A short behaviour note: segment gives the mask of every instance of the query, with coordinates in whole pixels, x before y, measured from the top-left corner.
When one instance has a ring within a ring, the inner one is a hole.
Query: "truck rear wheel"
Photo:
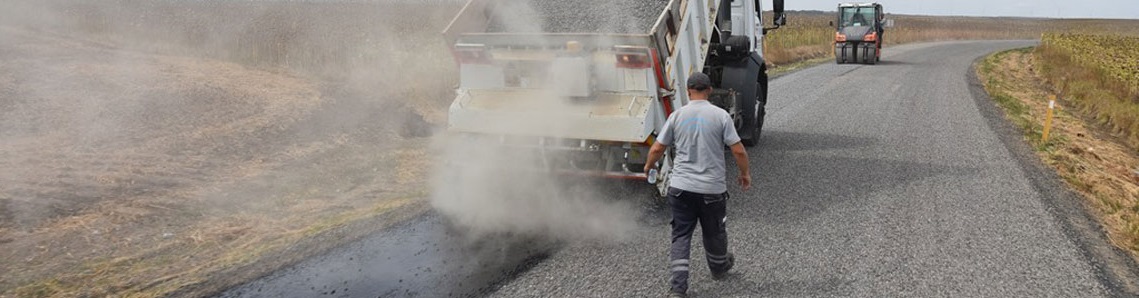
[[[740,107],[748,107],[743,109],[743,119],[741,127],[738,128],[743,145],[747,147],[753,147],[758,144],[760,137],[762,124],[764,113],[764,106],[762,103],[761,94],[766,90],[762,90],[762,86],[757,81],[754,91],[755,96],[751,97],[745,96],[740,96]]]
[[[762,58],[754,51],[749,58],[738,61],[733,61],[724,65],[721,74],[719,88],[732,92],[733,96],[721,106],[733,116],[733,125],[744,145],[750,147],[756,145],[759,140],[759,136],[757,120],[759,116],[757,113],[762,106],[758,104],[760,96],[758,92],[762,91],[760,83],[761,78],[765,78],[765,69]]]

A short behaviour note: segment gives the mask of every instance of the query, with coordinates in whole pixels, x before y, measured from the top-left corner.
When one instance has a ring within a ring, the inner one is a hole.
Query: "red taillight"
[[[872,42],[877,40],[877,33],[875,32],[871,32],[866,35],[865,36],[864,40]]]
[[[650,68],[653,66],[648,48],[638,47],[617,46],[619,47],[615,47],[616,53],[616,67],[630,69],[643,69]]]
[[[836,32],[835,41],[838,42],[845,42],[847,39],[846,35],[839,33]]]
[[[480,44],[457,44],[453,50],[453,53],[457,62],[461,64],[489,64],[491,60],[491,56],[486,50],[485,46]]]

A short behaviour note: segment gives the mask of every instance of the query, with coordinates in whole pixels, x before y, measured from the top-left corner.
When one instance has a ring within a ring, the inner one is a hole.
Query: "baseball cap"
[[[688,89],[704,90],[712,86],[710,78],[706,74],[699,72],[691,74],[687,80],[687,85]]]

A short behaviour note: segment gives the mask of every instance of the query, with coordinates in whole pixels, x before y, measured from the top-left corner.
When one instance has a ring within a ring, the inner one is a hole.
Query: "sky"
[[[887,13],[933,15],[988,16],[1042,17],[1047,18],[1096,18],[1139,19],[1139,0],[1038,0],[1034,1],[1020,0],[878,0],[884,7]],[[789,10],[813,10],[834,11],[840,1],[832,0],[785,0],[785,7]],[[770,5],[771,1],[761,0],[764,5]],[[861,0],[869,3],[874,0]]]

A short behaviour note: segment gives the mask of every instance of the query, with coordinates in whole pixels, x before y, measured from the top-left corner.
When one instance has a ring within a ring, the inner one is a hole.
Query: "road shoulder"
[[[978,108],[987,121],[990,128],[996,133],[1010,154],[1015,158],[1033,187],[1040,195],[1049,212],[1064,234],[1079,248],[1085,259],[1094,269],[1097,277],[1104,286],[1116,296],[1130,296],[1139,295],[1139,269],[1134,258],[1110,242],[1106,235],[1106,229],[1094,215],[1098,212],[1087,200],[1064,184],[1064,179],[1051,167],[1046,165],[1026,141],[1024,130],[1005,119],[1005,113],[989,95],[976,71],[970,71],[967,75],[971,93]],[[973,69],[978,70],[985,56],[975,61]]]

